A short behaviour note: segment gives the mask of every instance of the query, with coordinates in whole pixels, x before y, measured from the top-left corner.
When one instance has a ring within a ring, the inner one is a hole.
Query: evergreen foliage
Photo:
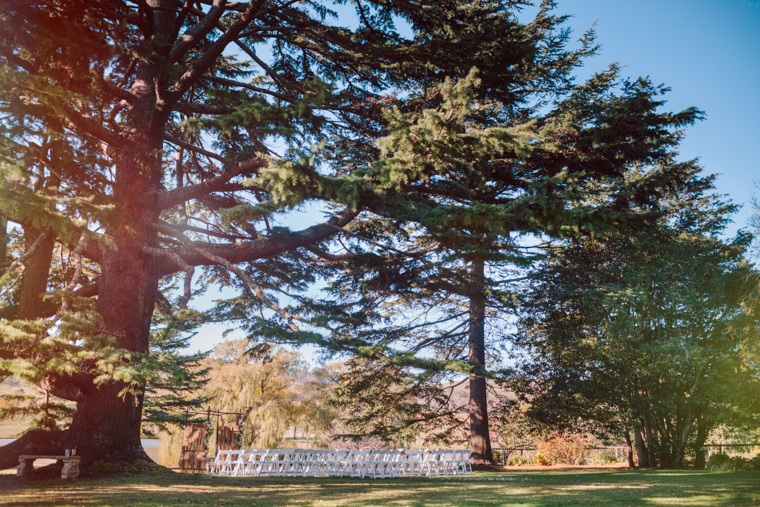
[[[145,360],[150,362],[153,373],[146,384],[142,431],[143,435],[155,438],[160,431],[170,431],[170,425],[185,423],[188,411],[198,411],[209,402],[209,396],[204,396],[200,390],[206,385],[209,368],[202,365],[208,353],[184,354],[183,350],[187,349],[190,341],[195,335],[194,329],[204,322],[203,316],[189,310],[185,309],[175,313],[163,314],[156,312],[151,333],[150,355]]]
[[[388,134],[378,142],[381,157],[361,174],[387,191],[382,201],[368,208],[374,214],[356,226],[361,228],[346,247],[345,261],[349,271],[336,275],[330,289],[339,302],[353,305],[351,337],[357,344],[342,342],[360,357],[343,380],[343,400],[356,403],[358,428],[380,434],[433,425],[443,428],[469,422],[474,461],[491,462],[485,377],[505,378],[496,353],[488,353],[503,342],[529,269],[569,237],[597,237],[619,228],[633,226],[658,211],[661,197],[686,185],[692,176],[692,166],[673,161],[682,128],[702,116],[695,108],[676,113],[662,112],[664,88],[645,79],[623,80],[616,65],[580,84],[573,83],[573,72],[594,49],[592,33],[585,34],[578,50],[568,50],[569,34],[561,29],[562,17],[554,17],[547,2],[534,21],[520,25],[514,10],[485,9],[481,3],[470,8],[495,26],[510,26],[499,41],[516,51],[499,62],[512,73],[509,80],[490,82],[493,62],[481,81],[477,68],[444,77],[424,90],[422,110],[404,111],[397,107],[388,111]],[[465,403],[450,403],[451,393],[440,388],[441,383],[458,379],[463,373],[470,377],[470,399]],[[357,236],[373,241],[361,246]]]
[[[9,224],[2,246],[0,349],[3,369],[35,383],[56,397],[78,403],[69,429],[20,439],[0,455],[0,467],[15,466],[15,453],[78,447],[83,462],[146,460],[139,438],[144,405],[155,422],[171,420],[170,411],[199,380],[187,373],[198,358],[183,358],[173,352],[199,315],[187,309],[197,287],[236,288],[236,296],[220,302],[210,318],[239,322],[253,341],[301,344],[309,342],[357,357],[342,386],[347,396],[365,404],[372,392],[381,395],[356,411],[379,434],[418,422],[448,420],[443,433],[469,419],[475,460],[491,461],[485,377],[497,376],[498,360],[487,353],[503,334],[493,323],[510,317],[523,273],[566,237],[597,237],[658,211],[660,198],[690,182],[693,166],[673,162],[681,127],[699,119],[700,111],[662,112],[664,88],[643,79],[624,81],[616,65],[578,85],[573,73],[596,49],[591,31],[583,35],[575,50],[552,1],[542,1],[533,20],[520,19],[526,0],[356,1],[350,28],[335,11],[349,7],[344,2],[117,0],[41,1],[0,5],[0,223]],[[451,405],[440,383],[461,374],[472,377],[468,407]],[[182,287],[168,318],[153,316]],[[144,395],[151,378],[158,383],[153,403]],[[292,211],[303,211],[305,225],[288,219]],[[325,284],[325,292],[316,297],[314,284]]]
[[[574,241],[538,270],[535,284],[527,298],[517,344],[526,348],[523,395],[531,401],[531,416],[551,426],[576,428],[582,419],[621,433],[634,434],[640,466],[680,466],[689,447],[701,451],[711,428],[722,421],[737,421],[752,405],[741,399],[758,385],[758,366],[743,350],[757,347],[757,320],[744,308],[757,288],[758,274],[744,258],[751,238],[744,233],[729,241],[719,236],[735,207],[721,202],[710,190],[713,177],[701,177],[695,165],[690,183],[661,201],[662,215],[641,228]]]
[[[0,214],[18,241],[15,247],[3,244],[3,256],[11,262],[3,276],[2,341],[4,367],[44,387],[52,395],[78,403],[71,428],[46,440],[36,434],[6,450],[1,466],[12,466],[16,450],[79,448],[85,467],[93,458],[124,462],[146,458],[138,440],[145,385],[159,363],[149,358],[150,327],[161,279],[183,277],[181,307],[187,306],[195,284],[236,285],[241,280],[240,306],[248,305],[276,324],[271,339],[319,342],[328,306],[298,316],[274,294],[305,289],[316,258],[303,249],[336,235],[370,203],[385,199],[354,172],[377,158],[376,139],[385,133],[383,110],[394,105],[407,109],[407,92],[421,85],[430,61],[445,75],[466,54],[487,55],[460,45],[453,32],[471,29],[453,14],[469,4],[356,2],[353,28],[346,28],[333,10],[343,3],[270,1],[235,3],[203,0],[182,5],[172,0],[3,3],[0,35],[2,128]],[[307,203],[328,215],[294,231],[282,226],[282,214]],[[51,270],[53,249],[60,248],[75,266],[56,280]],[[486,32],[481,25],[471,35],[473,43]],[[410,26],[411,38],[404,35],[398,25]]]

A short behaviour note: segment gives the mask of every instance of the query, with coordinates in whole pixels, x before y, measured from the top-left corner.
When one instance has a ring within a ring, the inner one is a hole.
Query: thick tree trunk
[[[82,458],[80,464],[86,466],[95,461],[121,461],[132,462],[138,460],[150,460],[141,445],[140,432],[142,413],[142,392],[136,396],[132,394],[120,395],[125,386],[118,382],[109,382],[99,388],[93,387],[82,392],[72,424],[68,431],[68,446],[77,449],[77,454]]]
[[[0,265],[6,262],[6,258],[8,245],[10,238],[7,232],[7,219],[0,213]]]
[[[682,426],[679,437],[680,437],[671,462],[671,466],[675,467],[679,467],[682,463],[689,434],[693,425],[694,417],[694,410],[692,405],[690,404],[688,408],[686,419],[682,422]]]
[[[633,447],[629,429],[625,427],[624,431],[624,435],[627,449],[626,450],[627,461],[630,468],[634,468],[635,466],[633,451]]]
[[[155,175],[160,169],[160,161],[156,163],[147,156],[141,160],[136,158],[117,164],[115,197],[118,203],[118,220],[114,221],[111,232],[116,247],[105,252],[102,259],[97,308],[103,319],[103,333],[114,337],[119,348],[140,354],[148,354],[150,326],[158,288],[158,277],[154,257],[143,252],[143,246],[157,246],[157,234],[152,225],[157,219],[158,212],[151,196],[158,191]],[[124,393],[126,386],[123,382],[110,381],[97,387],[84,388],[78,400],[78,407],[70,429],[71,444],[76,446],[83,466],[95,461],[132,461],[149,459],[141,447],[140,439],[144,386],[131,385],[131,392]],[[145,153],[158,152],[158,147],[146,140]]]
[[[634,440],[638,459],[640,468],[650,468],[649,454],[645,444],[645,439],[642,433],[642,427],[640,423],[634,426]]]
[[[673,457],[673,442],[671,426],[667,419],[658,420],[655,417],[654,422],[654,427],[656,428],[659,439],[659,452],[660,450],[659,462],[661,467],[667,467],[672,465]]]
[[[471,459],[472,464],[494,464],[489,433],[486,380],[482,373],[476,373],[470,377],[470,395],[469,404]],[[469,360],[471,364],[481,369],[485,369],[485,326],[484,261],[473,261],[471,270],[472,290],[469,302],[470,306],[469,311],[470,324],[469,329]]]
[[[649,416],[645,416],[643,422],[644,434],[646,442],[647,453],[648,459],[648,466],[654,468],[657,464],[656,457],[655,450],[656,452],[655,440],[656,442],[655,431],[651,423],[651,419]]]
[[[43,297],[46,292],[52,257],[55,244],[55,236],[48,233],[37,246],[33,255],[23,263],[25,267],[22,275],[19,298],[19,309],[17,318],[24,320],[31,320],[39,318],[43,313]],[[46,231],[24,225],[24,233],[26,248],[30,250]]]
[[[62,455],[66,449],[71,447],[68,443],[68,431],[57,431],[29,430],[21,437],[11,443],[4,446],[0,447],[0,470],[18,467],[19,463],[18,456],[25,454]]]
[[[706,463],[706,453],[704,445],[707,438],[707,424],[703,417],[698,417],[696,422],[697,426],[696,458],[695,459],[695,469],[700,470],[705,469]]]
[[[138,63],[131,91],[139,100],[135,102],[128,115],[132,143],[135,148],[125,156],[116,153],[114,191],[113,199],[115,206],[107,231],[113,239],[115,247],[104,251],[101,261],[101,273],[98,283],[97,309],[103,320],[102,334],[114,337],[118,348],[141,355],[148,354],[150,326],[158,288],[158,277],[155,258],[143,251],[144,247],[157,247],[158,241],[155,226],[159,212],[155,198],[161,191],[161,160],[156,156],[162,152],[161,134],[165,120],[157,114],[154,90],[156,70],[144,63]],[[140,439],[144,386],[132,385],[130,392],[125,392],[126,385],[118,381],[109,381],[99,386],[83,386],[70,431],[70,443],[77,448],[83,467],[94,461],[131,461],[149,459],[140,444]]]

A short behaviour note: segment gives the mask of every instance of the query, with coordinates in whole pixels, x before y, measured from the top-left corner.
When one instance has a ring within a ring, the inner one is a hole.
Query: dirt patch
[[[494,467],[494,469],[498,468],[500,470],[512,472],[517,471],[537,471],[560,470],[621,470],[630,469],[626,463],[614,463],[616,464],[602,465],[555,465],[547,466],[535,465],[527,466],[504,466]]]

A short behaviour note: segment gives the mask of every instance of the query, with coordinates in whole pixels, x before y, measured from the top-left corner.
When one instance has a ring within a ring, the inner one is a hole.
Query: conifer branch
[[[268,191],[262,187],[247,184],[245,185],[238,183],[228,183],[219,186],[216,190],[216,192],[232,192],[249,191],[257,193],[268,193]],[[260,199],[259,202],[263,202]]]
[[[226,0],[214,0],[212,6],[201,20],[190,28],[181,36],[180,36],[169,54],[169,62],[176,63],[192,48],[215,28],[216,24],[225,11]]]
[[[168,134],[164,134],[163,139],[166,141],[188,150],[196,153],[201,154],[209,158],[224,162],[225,160],[223,157],[213,152],[204,149],[200,147],[187,142],[176,138]]]
[[[70,299],[73,294],[74,289],[79,283],[82,273],[82,252],[86,243],[86,234],[81,234],[77,245],[73,252],[75,260],[75,271],[70,282],[66,286],[64,289],[64,295],[62,299],[62,303],[61,308],[57,314],[59,317],[63,312],[67,311],[70,303]]]
[[[199,227],[192,226],[187,224],[169,224],[161,221],[161,223],[172,227],[182,232],[189,231],[208,236],[234,241],[255,239],[255,237],[235,235],[216,231]],[[202,222],[210,226],[212,225],[205,222]],[[198,218],[196,221],[200,221]]]
[[[26,252],[17,259],[11,263],[4,273],[12,271],[20,267],[22,272],[25,267],[24,262],[34,256],[36,252],[42,244],[44,242],[52,235],[52,231],[46,230],[39,236]]]
[[[334,254],[312,245],[307,245],[305,249],[326,260],[337,262],[341,262],[346,261],[353,260],[357,259],[357,255],[353,253],[342,254],[340,255]]]
[[[95,138],[108,146],[108,147],[120,150],[133,150],[137,147],[134,142],[106,128],[100,123],[96,123],[83,115],[70,106],[66,105],[62,108],[68,121],[68,127],[74,131],[86,136]]]
[[[332,217],[326,222],[319,223],[300,231],[282,234],[274,238],[262,238],[249,241],[224,244],[201,242],[190,242],[196,247],[232,263],[248,262],[276,255],[320,242],[336,234],[336,226],[340,230],[358,215],[358,211],[346,209]],[[186,246],[172,250],[182,257],[186,264],[197,266],[214,264],[205,256]],[[158,268],[162,276],[181,270],[174,261],[161,264]],[[160,223],[156,225],[157,229],[161,227]]]
[[[257,56],[255,52],[239,41],[235,41],[236,45],[261,67],[276,83],[281,84],[283,83],[292,88],[304,93],[308,91],[298,84],[285,78],[277,73],[261,59]]]
[[[180,78],[170,90],[174,98],[166,104],[171,107],[197,80],[211,68],[226,48],[229,43],[234,40],[241,31],[251,23],[263,5],[268,0],[256,0],[251,2],[247,5],[246,9],[241,15],[211,46]]]
[[[235,111],[235,108],[226,107],[210,106],[202,104],[194,104],[186,102],[178,102],[173,106],[173,110],[179,112],[187,114],[199,114],[216,115],[229,114]]]
[[[209,82],[226,86],[243,88],[260,93],[269,95],[282,101],[290,103],[295,101],[295,98],[284,94],[249,84],[222,77],[203,75],[202,79]]]
[[[185,276],[183,286],[184,292],[178,303],[179,308],[186,309],[192,295],[192,278],[195,272],[195,268],[185,263],[181,256],[172,251],[164,249],[146,246],[144,246],[142,251],[151,255],[168,257],[172,260],[185,272]],[[166,227],[171,227],[167,223]]]
[[[131,104],[135,103],[138,99],[135,95],[130,92],[111,82],[105,79],[101,82],[105,91],[120,100],[123,100]]]
[[[254,170],[265,166],[268,163],[263,159],[259,158],[249,159],[249,160],[237,163],[217,176],[199,184],[181,187],[173,190],[162,193],[158,198],[158,208],[164,210],[190,200],[195,199],[215,191],[227,183],[234,177]]]
[[[252,290],[260,302],[287,320],[289,328],[295,332],[299,332],[298,327],[291,321],[296,320],[308,324],[308,321],[283,309],[267,298],[261,286],[257,284],[240,268],[225,259],[198,247],[195,243],[191,241],[178,231],[168,226],[162,226],[158,225],[158,230],[166,234],[172,235],[189,248],[214,263],[222,266],[236,275]]]
[[[92,297],[98,295],[98,285],[96,280],[95,282],[81,287],[73,291],[73,295],[79,297]],[[47,318],[55,315],[60,307],[57,304],[49,300],[44,300],[42,309],[40,311],[40,318]],[[0,319],[6,319],[11,320],[17,318],[19,307],[18,305],[13,305],[0,308]]]

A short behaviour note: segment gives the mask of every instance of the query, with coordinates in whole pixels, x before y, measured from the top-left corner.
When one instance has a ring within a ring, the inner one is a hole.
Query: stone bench
[[[34,471],[33,464],[36,459],[46,459],[62,461],[64,464],[61,474],[62,479],[76,478],[79,474],[79,462],[81,458],[77,456],[39,455],[19,455],[19,467],[17,471],[17,476],[24,477],[29,477],[33,475]]]

